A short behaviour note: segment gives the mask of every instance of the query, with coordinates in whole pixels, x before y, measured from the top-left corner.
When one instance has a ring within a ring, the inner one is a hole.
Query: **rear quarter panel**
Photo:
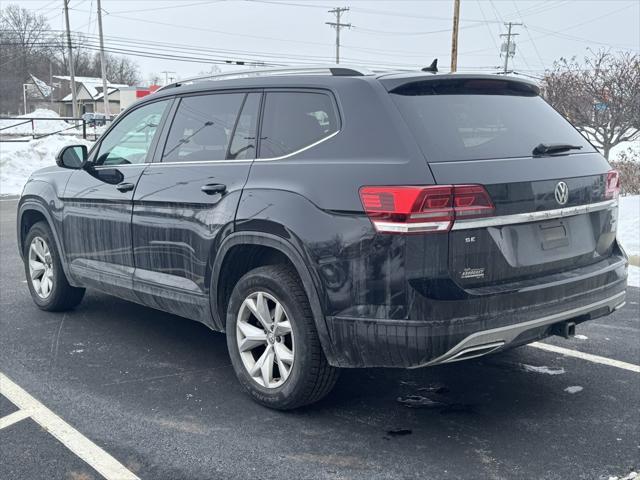
[[[257,159],[253,164],[237,211],[236,230],[240,232],[258,231],[276,235],[293,245],[304,259],[315,280],[325,316],[347,311],[388,318],[405,315],[406,291],[404,264],[406,240],[399,236],[378,236],[363,211],[359,196],[359,188],[366,185],[422,185],[435,183],[425,160],[384,88],[376,81],[351,79],[337,84],[332,90],[339,108],[342,123],[339,133],[326,141],[290,157],[276,160]]]

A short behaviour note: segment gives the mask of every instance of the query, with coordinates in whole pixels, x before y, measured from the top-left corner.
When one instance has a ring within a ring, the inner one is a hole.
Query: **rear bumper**
[[[400,320],[339,316],[327,317],[327,324],[332,346],[329,360],[331,364],[342,367],[390,367],[415,368],[471,358],[534,341],[549,336],[553,325],[567,321],[578,323],[610,314],[625,302],[627,258],[619,257],[616,262],[609,261],[608,267],[598,271],[591,270],[588,275],[572,275],[564,286],[555,281],[532,290],[524,289],[517,292],[492,293],[478,298],[451,301],[449,311],[458,313],[446,319],[424,320]]]

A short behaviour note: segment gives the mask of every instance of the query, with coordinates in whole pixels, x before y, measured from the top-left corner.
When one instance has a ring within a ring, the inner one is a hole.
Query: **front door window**
[[[159,101],[138,108],[129,113],[113,127],[102,140],[96,157],[95,164],[109,166],[146,163],[149,149],[156,134],[163,115],[167,109],[169,101]]]

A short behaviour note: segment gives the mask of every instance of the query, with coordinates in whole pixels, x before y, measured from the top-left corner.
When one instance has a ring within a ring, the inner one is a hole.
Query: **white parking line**
[[[88,464],[108,480],[141,480],[137,476],[127,469],[123,465],[110,455],[88,439],[16,384],[0,371],[0,393],[12,402],[52,435],[76,455]],[[1,420],[7,420],[12,414]]]
[[[0,430],[5,428],[26,418],[30,417],[30,412],[26,410],[19,410],[4,417],[0,418]]]
[[[530,343],[529,346],[543,350],[556,353],[592,362],[640,373],[640,365],[633,364],[596,355],[581,352],[574,350],[538,342]]]

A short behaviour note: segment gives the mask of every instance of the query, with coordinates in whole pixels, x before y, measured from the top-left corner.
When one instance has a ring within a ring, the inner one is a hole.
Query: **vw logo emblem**
[[[558,182],[555,188],[555,198],[558,204],[564,205],[568,202],[569,196],[569,189],[567,183],[560,181],[562,182]]]

